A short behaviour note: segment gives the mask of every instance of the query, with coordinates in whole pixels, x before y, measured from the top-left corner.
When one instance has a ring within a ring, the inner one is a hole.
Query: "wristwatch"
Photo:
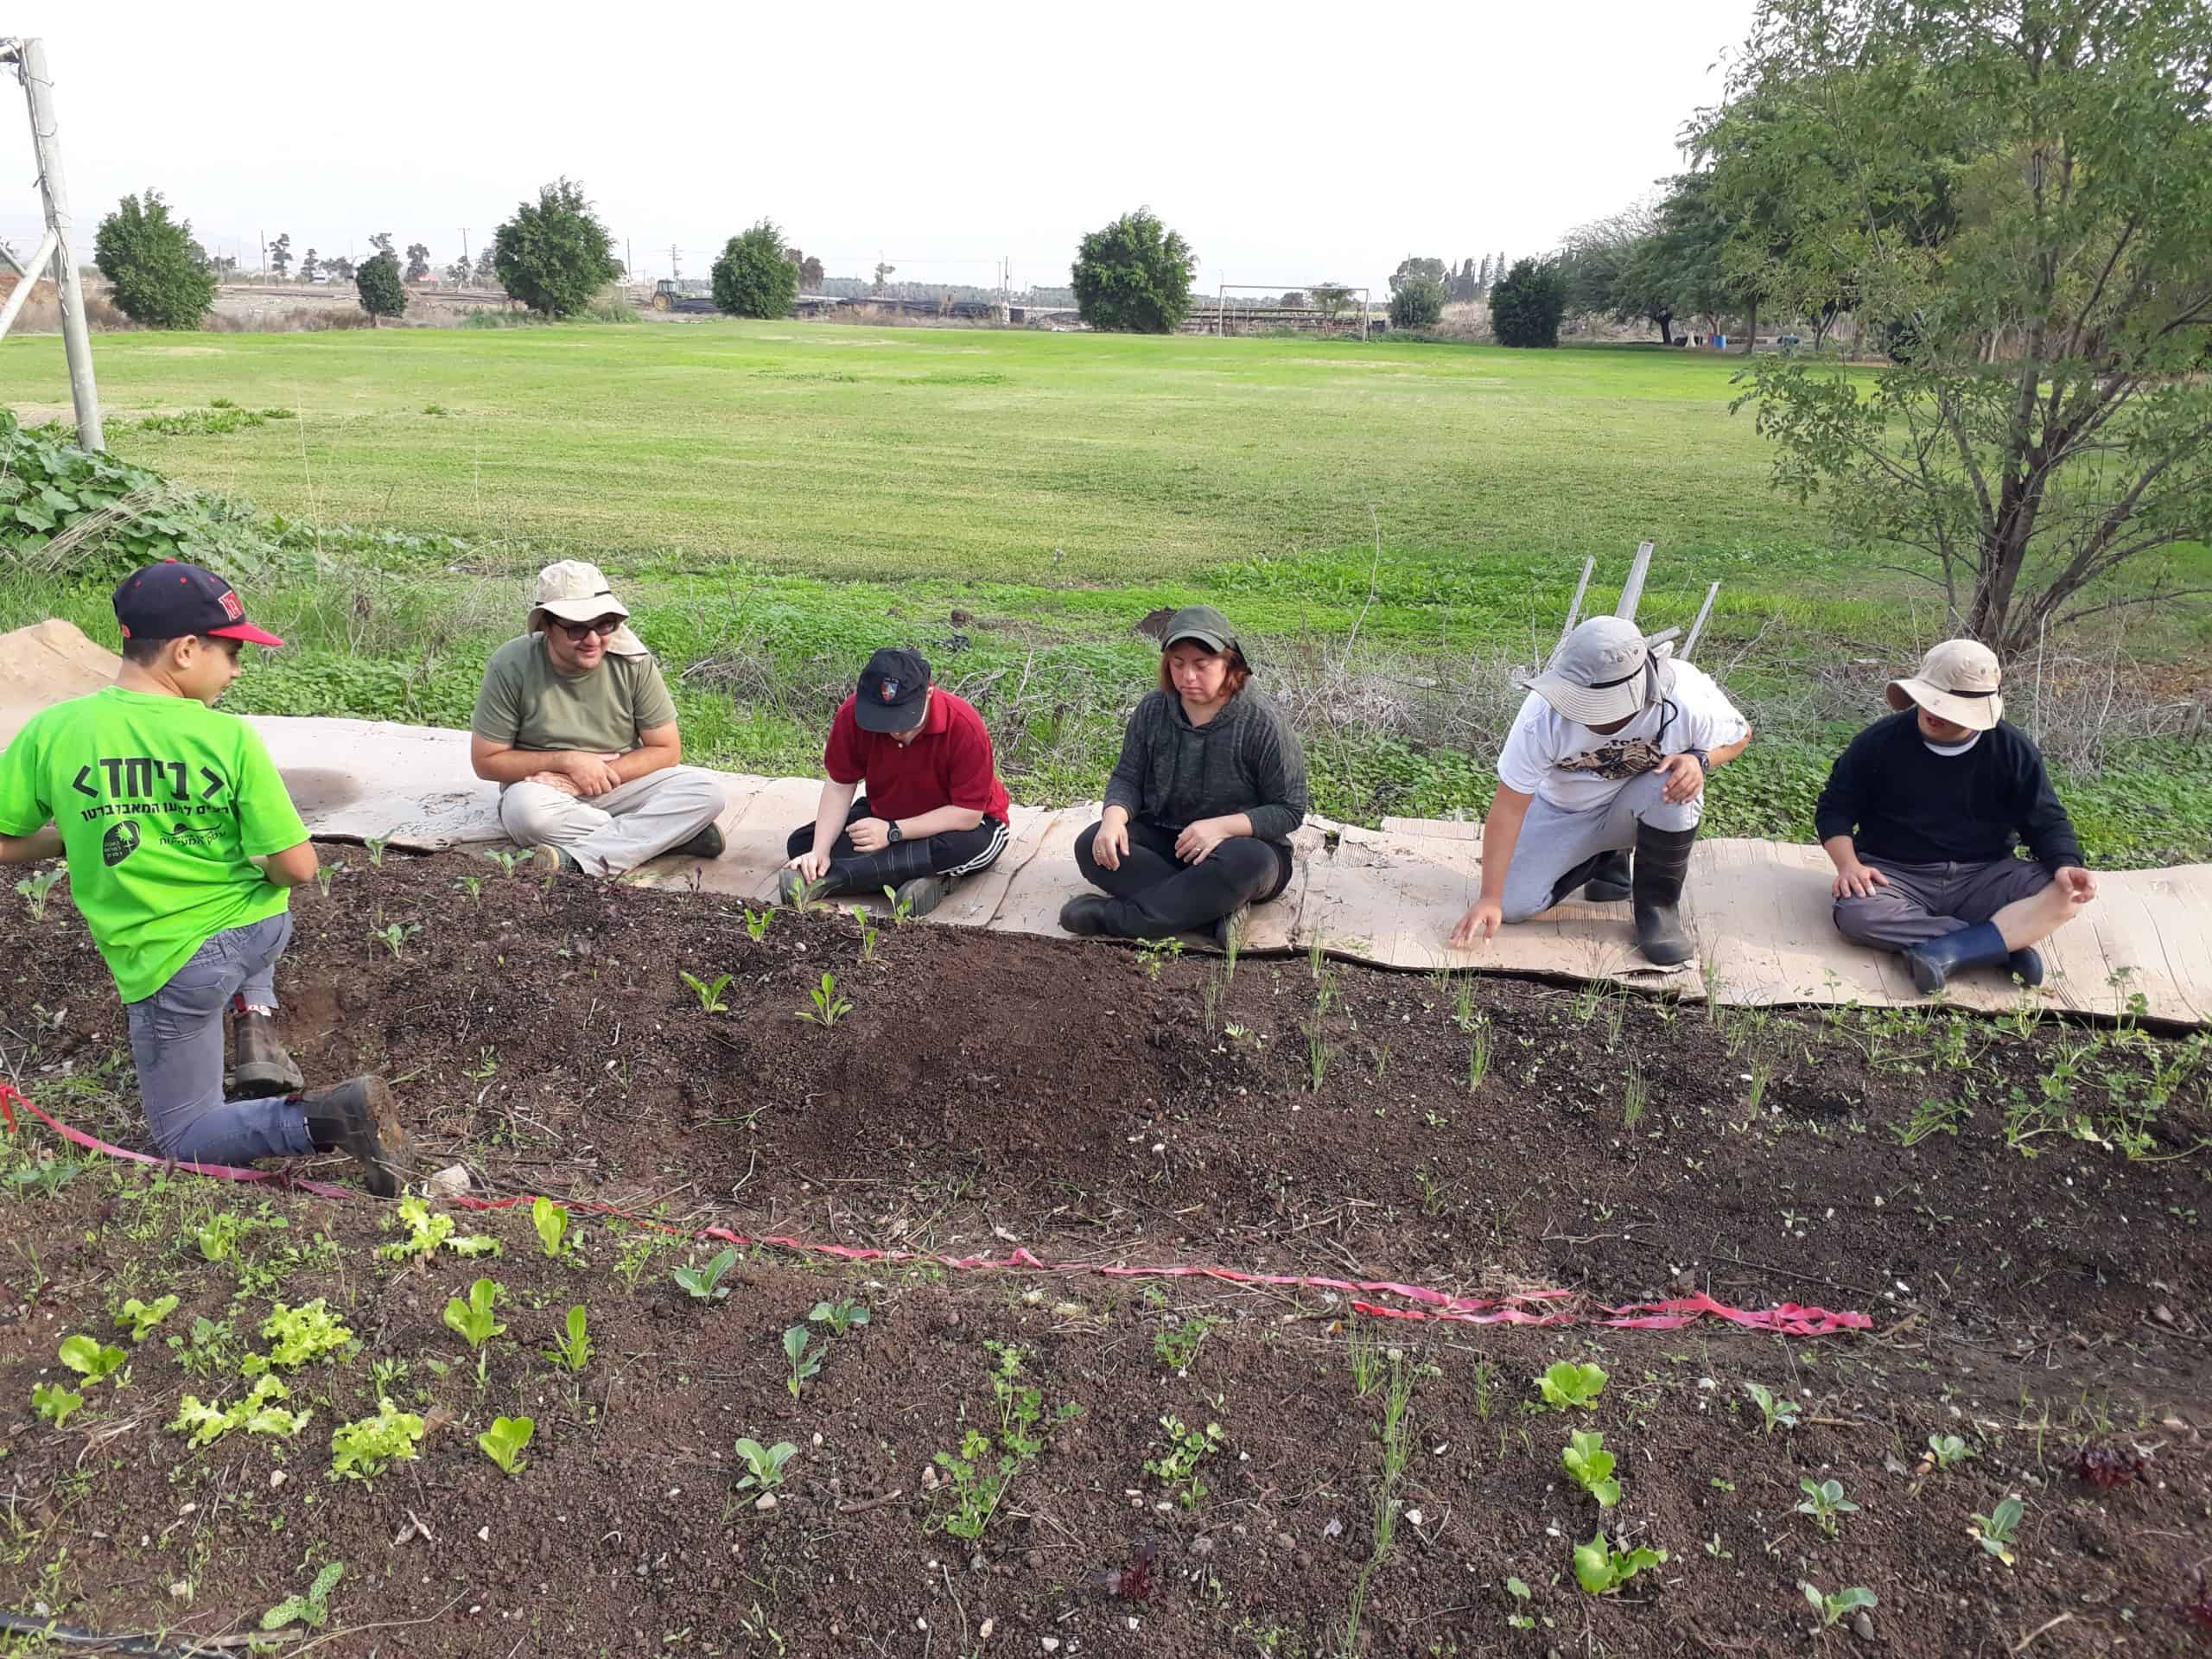
[[[1684,751],[1696,760],[1700,766],[1702,773],[1709,773],[1711,763],[1709,755],[1706,750],[1693,747]]]
[[[897,820],[887,821],[887,842],[896,844],[904,839],[903,832]]]

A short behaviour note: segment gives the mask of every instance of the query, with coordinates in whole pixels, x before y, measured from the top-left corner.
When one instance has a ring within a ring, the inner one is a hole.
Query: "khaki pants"
[[[503,830],[519,846],[552,845],[567,853],[588,874],[605,877],[623,873],[686,841],[718,818],[727,804],[721,785],[703,773],[680,766],[664,769],[593,798],[571,797],[550,785],[524,781],[505,787],[498,808]]]

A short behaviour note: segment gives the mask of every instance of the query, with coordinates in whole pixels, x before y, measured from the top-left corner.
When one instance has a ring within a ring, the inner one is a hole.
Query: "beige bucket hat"
[[[2004,702],[2000,695],[2001,671],[1996,654],[1982,644],[1968,639],[1955,639],[1937,644],[1925,656],[1916,676],[1889,683],[1885,695],[1890,707],[1901,712],[1915,703],[1942,719],[1977,732],[1993,729],[2003,716]]]
[[[1630,718],[1663,698],[1675,684],[1675,671],[1664,646],[1655,652],[1634,622],[1611,615],[1587,619],[1570,632],[1542,673],[1516,679],[1516,683],[1541,696],[1561,715],[1585,726],[1605,725]]]
[[[599,567],[587,562],[570,560],[550,564],[538,573],[531,607],[532,613],[542,611],[563,621],[582,624],[609,614],[626,619],[631,612],[616,596]],[[641,656],[648,654],[645,645],[626,624],[607,639],[607,649],[616,655]]]

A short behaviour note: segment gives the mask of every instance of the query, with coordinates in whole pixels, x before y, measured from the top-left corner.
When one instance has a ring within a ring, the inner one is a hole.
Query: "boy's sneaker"
[[[345,1151],[362,1163],[365,1185],[373,1195],[389,1199],[398,1195],[400,1172],[410,1139],[399,1120],[390,1087],[380,1076],[354,1077],[325,1090],[298,1096],[312,1143],[317,1151]]]
[[[298,1094],[305,1088],[302,1073],[276,1036],[272,1015],[236,1009],[229,1015],[236,1060],[226,1081],[226,1096],[235,1099],[257,1099]]]
[[[710,860],[720,857],[726,847],[725,839],[717,823],[711,822],[688,840],[669,849],[671,855]]]
[[[819,901],[842,890],[833,873],[810,882],[798,868],[786,868],[778,873],[778,899],[779,904],[788,906],[795,906],[808,899]]]
[[[951,891],[953,878],[940,874],[927,874],[909,879],[898,886],[893,895],[894,908],[911,919],[920,919],[934,910]]]
[[[582,873],[581,865],[563,849],[550,844],[543,844],[532,849],[530,861],[534,871],[542,875]]]

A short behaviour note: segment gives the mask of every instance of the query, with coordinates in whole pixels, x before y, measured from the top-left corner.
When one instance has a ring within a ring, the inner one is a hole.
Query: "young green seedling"
[[[57,1428],[61,1427],[69,1415],[82,1406],[84,1398],[82,1394],[56,1384],[41,1382],[34,1384],[31,1393],[32,1402],[36,1414]]]
[[[414,1459],[424,1431],[424,1421],[417,1414],[398,1411],[388,1398],[382,1398],[376,1415],[339,1426],[332,1435],[333,1462],[327,1478],[367,1479],[383,1472],[391,1461]]]
[[[51,890],[67,873],[65,866],[57,865],[35,874],[15,884],[15,890],[25,899],[34,925],[43,922]]]
[[[756,1486],[765,1491],[780,1484],[785,1465],[797,1452],[797,1446],[787,1440],[766,1448],[751,1438],[740,1438],[735,1443],[735,1450],[745,1461],[749,1473],[736,1483],[736,1490],[741,1491]]]
[[[838,993],[833,974],[824,971],[819,987],[809,992],[813,1009],[798,1011],[795,1017],[828,1028],[832,1027],[851,1011],[851,1003]]]
[[[320,1570],[305,1594],[291,1596],[264,1611],[259,1627],[264,1632],[273,1631],[297,1623],[320,1630],[328,1618],[327,1597],[345,1572],[344,1563],[333,1561]]]
[[[135,1296],[126,1300],[115,1316],[115,1324],[128,1329],[131,1342],[137,1345],[179,1306],[179,1297],[168,1294],[148,1306]]]
[[[406,924],[391,923],[379,930],[370,930],[369,938],[386,946],[395,961],[401,957],[407,940],[422,932],[420,923]]]
[[[743,910],[744,921],[748,938],[755,944],[760,943],[767,933],[775,912],[771,909],[756,912],[748,907]]]
[[[1829,1536],[1836,1536],[1838,1530],[1837,1516],[1858,1511],[1859,1506],[1845,1497],[1842,1484],[1835,1479],[1817,1481],[1808,1478],[1801,1479],[1801,1488],[1808,1496],[1796,1507],[1795,1512],[1813,1517]]]
[[[1746,1393],[1761,1412],[1764,1421],[1764,1432],[1770,1433],[1777,1427],[1791,1430],[1796,1427],[1801,1408],[1797,1403],[1785,1396],[1779,1398],[1760,1383],[1748,1381],[1745,1385]]]
[[[804,1382],[819,1372],[827,1344],[810,1349],[810,1330],[806,1324],[788,1327],[783,1334],[781,1345],[790,1369],[786,1387],[795,1400],[800,1396]]]
[[[1592,1410],[1607,1379],[1607,1372],[1594,1363],[1581,1364],[1563,1361],[1552,1364],[1536,1380],[1543,1404],[1551,1410],[1563,1411],[1573,1407]]]
[[[873,961],[879,931],[864,907],[856,906],[852,908],[851,913],[857,925],[860,943],[860,960],[865,962]]]
[[[698,1000],[702,1012],[710,1014],[727,1012],[728,1006],[722,994],[732,982],[733,976],[727,972],[721,973],[710,982],[702,980],[688,971],[679,969],[679,976],[693,992]]]
[[[696,1300],[711,1301],[727,1299],[728,1288],[719,1282],[738,1259],[738,1250],[733,1247],[720,1251],[702,1267],[684,1266],[673,1269],[671,1276],[676,1284]]]
[[[268,1355],[248,1354],[241,1363],[242,1374],[254,1376],[274,1367],[294,1371],[316,1359],[344,1348],[353,1340],[353,1332],[328,1313],[325,1299],[320,1297],[296,1309],[277,1302],[260,1327],[260,1335],[271,1344]]]
[[[1938,1470],[1949,1470],[1974,1454],[1960,1436],[1954,1435],[1929,1435],[1927,1441],[1929,1454]]]
[[[1990,1514],[1973,1516],[1970,1534],[1983,1549],[2009,1567],[2016,1562],[2012,1546],[2024,1509],[2020,1498],[2009,1496],[1998,1503]]]
[[[891,906],[894,926],[904,928],[912,918],[912,900],[900,899],[896,887],[887,884],[881,890]]]
[[[512,852],[496,849],[484,851],[483,856],[499,867],[505,876],[512,877],[517,868],[531,855],[527,849],[520,849]]]
[[[587,1318],[585,1307],[580,1304],[570,1306],[566,1316],[565,1335],[556,1350],[541,1351],[541,1356],[560,1365],[573,1374],[581,1373],[588,1363],[594,1351],[587,1333]]]
[[[1601,1509],[1610,1509],[1618,1502],[1620,1484],[1612,1476],[1616,1459],[1612,1453],[1603,1449],[1603,1433],[1573,1431],[1568,1446],[1563,1451],[1562,1462],[1567,1474],[1598,1502]]]
[[[453,884],[454,890],[462,892],[473,901],[480,902],[485,879],[479,875],[470,874],[458,878]]]
[[[1663,1564],[1669,1559],[1666,1550],[1639,1548],[1626,1551],[1615,1551],[1601,1529],[1589,1542],[1575,1546],[1573,1554],[1573,1572],[1579,1584],[1586,1592],[1595,1595],[1614,1593],[1640,1571]]]
[[[288,1388],[274,1375],[263,1375],[243,1398],[224,1409],[207,1404],[189,1394],[182,1396],[177,1415],[167,1427],[172,1431],[187,1435],[189,1446],[200,1449],[232,1430],[243,1428],[249,1433],[289,1439],[300,1432],[310,1419],[312,1411],[291,1412],[276,1403],[289,1397]]]
[[[1832,1629],[1850,1614],[1878,1605],[1875,1593],[1861,1586],[1847,1588],[1832,1596],[1825,1594],[1809,1581],[1800,1581],[1799,1587],[1820,1619],[1821,1630]]]
[[[519,1453],[529,1445],[534,1432],[534,1420],[527,1415],[513,1417],[496,1416],[490,1428],[476,1437],[476,1445],[505,1472],[511,1476],[520,1472]]]
[[[540,1242],[543,1254],[549,1258],[558,1259],[570,1248],[566,1243],[569,1223],[568,1211],[565,1207],[541,1195],[533,1199],[531,1212],[533,1225]]]
[[[480,1350],[490,1338],[504,1332],[507,1327],[496,1320],[493,1309],[505,1294],[503,1287],[486,1278],[479,1278],[472,1284],[466,1303],[458,1298],[449,1299],[442,1316],[446,1326],[462,1336],[473,1351]]]
[[[97,1383],[119,1370],[128,1356],[121,1347],[102,1344],[94,1338],[76,1333],[63,1339],[57,1352],[60,1362],[83,1377],[87,1385]]]
[[[852,1300],[819,1300],[808,1315],[809,1321],[827,1323],[833,1337],[841,1338],[851,1326],[869,1324],[870,1313],[866,1306]]]
[[[1203,1430],[1187,1427],[1172,1414],[1158,1420],[1166,1436],[1166,1445],[1158,1456],[1145,1461],[1144,1471],[1155,1475],[1176,1491],[1177,1501],[1185,1509],[1193,1508],[1209,1490],[1196,1472],[1201,1461],[1218,1449],[1225,1435],[1218,1422],[1208,1422]]]

